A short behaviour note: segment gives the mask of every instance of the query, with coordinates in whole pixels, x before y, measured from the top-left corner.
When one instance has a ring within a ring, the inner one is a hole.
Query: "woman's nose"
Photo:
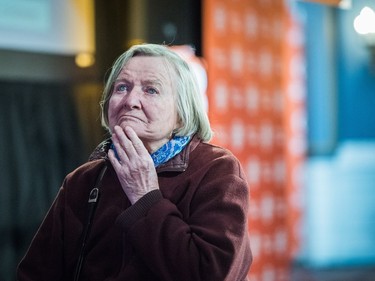
[[[134,87],[124,96],[123,100],[124,106],[130,109],[137,109],[141,108],[140,96],[141,94],[141,89]]]

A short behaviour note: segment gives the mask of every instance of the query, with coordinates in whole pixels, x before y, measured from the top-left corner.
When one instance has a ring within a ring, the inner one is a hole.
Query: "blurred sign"
[[[94,30],[94,7],[93,0],[67,0],[63,1],[57,0],[0,0],[0,49],[17,50],[65,54],[74,54],[82,52],[87,52],[92,53],[95,51]]]

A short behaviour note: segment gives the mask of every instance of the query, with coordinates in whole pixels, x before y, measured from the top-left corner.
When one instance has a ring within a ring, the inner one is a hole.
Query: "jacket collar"
[[[94,150],[91,154],[88,159],[89,162],[92,161],[100,159],[104,159],[106,160],[108,159],[108,155],[107,154],[112,142],[110,138],[108,138],[100,143]]]
[[[165,163],[160,165],[156,169],[157,173],[167,172],[171,171],[176,172],[182,172],[186,170],[188,166],[190,154],[198,145],[202,141],[195,134],[189,143],[181,152],[171,159]],[[100,159],[108,160],[108,151],[112,143],[111,139],[109,138],[98,145],[91,154],[88,161],[92,161]]]
[[[187,146],[178,154],[174,157],[165,163],[162,164],[156,168],[157,173],[167,172],[171,171],[178,172],[182,172],[186,170],[188,166],[189,162],[189,158],[191,153],[198,145],[201,141],[197,136],[198,135],[194,135]]]

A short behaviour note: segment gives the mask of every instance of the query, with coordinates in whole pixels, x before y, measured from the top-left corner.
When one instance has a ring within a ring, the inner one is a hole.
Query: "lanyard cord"
[[[83,231],[82,242],[79,257],[78,259],[74,276],[74,281],[78,281],[80,277],[80,275],[84,261],[85,257],[86,245],[87,240],[91,228],[92,222],[97,204],[99,199],[99,188],[102,181],[104,175],[107,169],[107,165],[105,164],[101,170],[95,182],[94,188],[90,191],[88,202],[88,214],[87,221],[85,227]]]

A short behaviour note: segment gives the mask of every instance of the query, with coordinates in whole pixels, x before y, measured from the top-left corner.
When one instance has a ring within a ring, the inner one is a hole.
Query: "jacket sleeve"
[[[239,163],[231,157],[230,161],[217,161],[210,166],[202,179],[190,203],[190,217],[184,217],[175,204],[169,200],[162,197],[160,191],[154,191],[121,214],[118,221],[122,226],[136,253],[161,280],[222,280],[236,281],[245,280],[252,260],[247,229],[247,218],[249,195],[247,183],[242,173]]]
[[[32,241],[25,255],[18,266],[17,271],[17,281],[39,281],[62,280],[63,276],[63,256],[62,225],[63,217],[64,195],[64,189],[60,188],[59,192]]]

